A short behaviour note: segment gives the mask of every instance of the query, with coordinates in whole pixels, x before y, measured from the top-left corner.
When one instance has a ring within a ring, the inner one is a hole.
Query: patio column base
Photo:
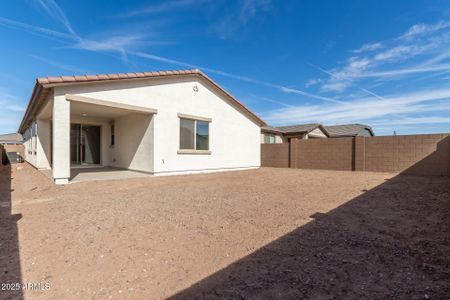
[[[58,185],[64,185],[69,183],[69,178],[55,178],[54,181],[55,184]]]

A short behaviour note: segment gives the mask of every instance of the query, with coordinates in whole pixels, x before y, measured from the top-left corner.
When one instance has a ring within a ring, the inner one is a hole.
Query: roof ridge
[[[298,126],[316,125],[323,125],[320,123],[305,123],[303,124],[297,124],[287,125],[279,126],[275,126],[275,128],[287,127]]]
[[[169,70],[146,72],[139,72],[117,73],[90,74],[77,75],[51,76],[37,77],[36,79],[37,83],[42,84],[60,83],[71,82],[77,82],[96,81],[116,79],[124,79],[141,78],[163,76],[179,75],[190,74],[204,74],[200,69],[196,68],[196,69]]]
[[[361,126],[367,127],[370,125],[359,123],[349,123],[347,124],[343,124],[327,125],[322,125],[325,127],[340,126],[358,125]]]

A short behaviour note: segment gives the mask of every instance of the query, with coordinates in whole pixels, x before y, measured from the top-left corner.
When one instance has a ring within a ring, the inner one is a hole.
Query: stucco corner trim
[[[187,114],[178,113],[178,117],[181,118],[195,120],[203,121],[208,122],[212,122],[212,119],[207,117],[196,116]]]
[[[209,150],[201,150],[185,149],[181,149],[177,151],[177,154],[187,154],[204,155],[210,155],[213,153]]]

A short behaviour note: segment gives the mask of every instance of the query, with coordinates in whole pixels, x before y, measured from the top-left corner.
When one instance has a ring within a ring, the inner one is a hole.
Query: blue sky
[[[450,2],[439,0],[393,1],[375,0],[355,1],[244,0],[100,1],[6,0],[0,2],[0,133],[16,132],[37,77],[57,75],[90,74],[200,68],[270,124],[275,125],[318,122],[323,124],[364,123],[372,125],[377,135],[443,132],[450,132]]]

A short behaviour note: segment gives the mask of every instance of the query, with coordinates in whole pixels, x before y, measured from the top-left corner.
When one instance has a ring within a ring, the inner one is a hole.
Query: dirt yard
[[[0,298],[53,299],[296,299],[304,298],[323,299],[385,299],[448,299],[450,294],[450,179],[400,176],[393,174],[261,168],[257,170],[185,176],[140,178],[123,180],[80,183],[57,187],[45,176],[26,165],[11,169],[2,166],[0,174],[0,273],[0,283],[41,283],[40,289],[27,288],[21,291],[0,291]],[[11,285],[2,284],[2,288],[11,289]]]

